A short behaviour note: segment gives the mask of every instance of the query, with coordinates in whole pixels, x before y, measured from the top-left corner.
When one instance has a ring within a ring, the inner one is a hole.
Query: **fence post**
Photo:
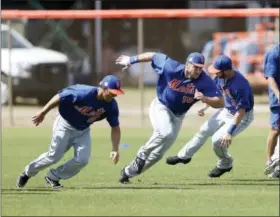
[[[98,83],[102,76],[102,20],[100,17],[96,18],[95,19],[95,70],[97,81],[98,81]],[[102,2],[99,0],[95,0],[95,10],[101,10],[102,8]]]
[[[9,109],[10,125],[13,126],[14,126],[13,113],[13,98],[12,79],[11,70],[12,72],[11,65],[11,58],[12,52],[11,35],[11,20],[9,20],[7,21],[8,25],[8,48],[9,52],[8,63],[8,90],[9,95],[8,99]]]
[[[139,76],[138,85],[140,91],[140,95],[141,113],[141,126],[143,126],[145,121],[145,114],[144,97],[144,64],[139,64],[140,66],[140,72]],[[138,54],[143,53],[144,47],[144,41],[143,24],[143,18],[138,18],[137,27],[137,32],[138,50]]]

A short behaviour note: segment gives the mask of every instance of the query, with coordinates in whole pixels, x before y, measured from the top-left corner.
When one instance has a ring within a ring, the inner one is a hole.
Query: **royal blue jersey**
[[[223,96],[219,90],[212,79],[203,71],[202,72],[198,79],[189,79],[184,76],[185,65],[178,62],[161,53],[157,53],[153,56],[151,64],[154,70],[158,73],[157,88],[157,94],[159,101],[167,107],[176,115],[180,115],[186,113],[198,100],[194,99],[195,91],[197,90],[203,93],[206,97]]]
[[[78,130],[83,130],[89,127],[93,123],[102,119],[106,118],[111,127],[119,126],[119,111],[117,103],[115,99],[110,102],[103,101],[97,99],[98,87],[93,86],[83,85],[78,84],[76,85],[70,86],[59,91],[59,112],[62,117],[69,122],[69,124]]]
[[[279,49],[280,45],[278,42],[273,48],[269,50],[265,53],[264,62],[264,75],[266,78],[270,77],[274,78],[277,84],[279,91],[280,89],[280,59],[279,55],[280,51]],[[275,107],[279,107],[280,105],[277,98],[269,86],[268,90],[269,92],[269,103],[271,108]]]
[[[254,99],[252,90],[250,85],[247,79],[239,72],[235,70],[234,69],[235,73],[232,78],[225,80],[226,79],[216,77],[214,80],[216,84],[223,93],[224,97],[225,104],[225,108],[231,111],[231,113],[235,113],[238,109],[244,108],[246,112],[251,111],[254,105]]]

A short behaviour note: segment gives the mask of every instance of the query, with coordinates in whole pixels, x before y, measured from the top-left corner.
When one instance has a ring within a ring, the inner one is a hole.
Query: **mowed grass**
[[[265,142],[268,130],[264,129],[251,128],[235,139],[230,151],[235,160],[233,171],[218,179],[209,179],[206,174],[215,166],[216,159],[209,140],[188,165],[171,166],[165,165],[165,158],[152,168],[141,175],[132,179],[132,185],[122,185],[117,182],[122,167],[131,161],[138,149],[151,135],[151,129],[123,129],[122,143],[129,144],[129,148],[121,149],[121,158],[119,164],[113,165],[108,157],[111,149],[110,134],[110,129],[104,129],[92,127],[92,156],[89,164],[76,176],[71,179],[60,181],[65,187],[60,191],[54,191],[44,184],[44,179],[47,169],[32,178],[24,189],[17,189],[15,185],[17,177],[23,170],[26,164],[47,150],[51,135],[51,128],[2,128],[2,216],[100,216],[104,215],[109,216],[217,216],[279,216],[279,180],[269,180],[263,173],[265,153]],[[165,156],[174,155],[179,149],[193,134],[195,129],[189,129],[183,128],[177,140]],[[70,150],[59,164],[69,160],[73,154],[73,150]]]

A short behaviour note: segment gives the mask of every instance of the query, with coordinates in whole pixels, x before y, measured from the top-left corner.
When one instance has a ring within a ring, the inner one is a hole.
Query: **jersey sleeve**
[[[157,74],[161,74],[163,73],[165,64],[168,58],[165,54],[160,53],[156,53],[152,58],[151,65],[155,72],[159,73]]]
[[[203,82],[202,80],[203,84],[202,87],[197,90],[201,92],[202,92],[204,96],[211,97],[221,97],[222,95],[222,93],[218,87],[215,82],[218,82],[218,80],[212,80],[209,76],[205,74],[204,77]]]
[[[275,56],[273,52],[270,52],[266,54],[264,60],[264,75],[266,78],[270,77],[274,77],[277,73],[277,64],[279,64],[277,60],[276,54]]]
[[[238,91],[237,89],[236,100],[236,111],[242,108],[243,109],[251,108],[250,107],[249,90],[247,89],[239,89]]]
[[[77,92],[73,86],[69,86],[69,87],[63,89],[58,92],[59,96],[59,103],[72,104],[77,101],[78,96]]]
[[[119,126],[119,111],[118,106],[116,101],[114,100],[112,105],[112,109],[110,110],[108,115],[107,116],[107,121],[111,127],[115,127]]]

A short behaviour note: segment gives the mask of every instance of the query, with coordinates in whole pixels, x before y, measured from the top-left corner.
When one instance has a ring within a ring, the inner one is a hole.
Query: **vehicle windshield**
[[[11,30],[11,47],[14,48],[32,48],[33,46],[30,42],[18,33],[13,30]],[[2,28],[1,33],[1,49],[8,49],[8,30],[3,30]]]

